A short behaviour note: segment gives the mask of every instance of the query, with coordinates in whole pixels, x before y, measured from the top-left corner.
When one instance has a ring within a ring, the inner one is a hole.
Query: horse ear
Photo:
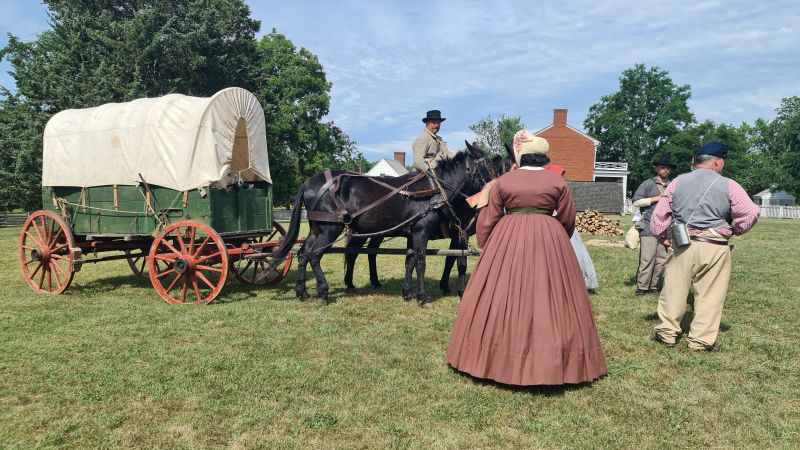
[[[465,140],[466,147],[470,154],[474,157],[479,157],[480,152],[481,151],[477,148],[475,143],[471,144],[467,141]]]
[[[504,142],[504,146],[508,155],[510,159],[514,160],[515,158],[514,152],[512,147],[510,143],[506,142],[505,144]]]

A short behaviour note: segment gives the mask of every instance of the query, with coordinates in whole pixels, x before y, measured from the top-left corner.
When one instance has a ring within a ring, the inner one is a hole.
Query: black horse
[[[475,234],[475,226],[476,210],[469,205],[464,198],[458,197],[453,201],[453,209],[458,220],[450,220],[448,224],[448,233],[450,240],[449,249],[468,250],[468,243],[464,239]],[[466,257],[447,256],[442,275],[439,282],[439,287],[444,296],[451,292],[449,280],[453,265],[457,263],[458,275],[457,293],[462,297],[466,284],[466,277],[467,261]],[[507,145],[506,150],[509,156],[505,157],[498,155],[491,158],[497,176],[509,171],[514,160],[513,152]],[[345,272],[344,281],[347,289],[353,289],[353,272],[358,253],[350,253],[345,255]],[[368,256],[369,265],[370,283],[375,288],[382,287],[377,274],[377,255],[371,252]],[[414,262],[407,261],[406,266],[407,270],[403,294],[407,299],[410,294],[409,285]],[[367,238],[351,238],[347,241],[346,248],[361,248],[367,242]],[[373,249],[379,248],[383,242],[384,236],[369,238],[368,248]],[[439,239],[449,237],[442,235],[430,239]],[[472,148],[477,147],[473,142]],[[461,235],[465,231],[467,235]]]
[[[355,238],[376,235],[397,235],[410,237],[413,244],[413,261],[418,280],[416,299],[425,307],[430,301],[424,289],[425,253],[429,238],[440,232],[440,227],[448,222],[452,203],[456,199],[475,194],[495,175],[491,162],[481,150],[467,144],[467,149],[456,154],[453,158],[441,161],[431,174],[413,173],[399,177],[381,177],[376,181],[371,177],[340,171],[332,171],[311,177],[300,189],[295,201],[291,222],[285,239],[272,255],[275,262],[286,258],[299,233],[302,205],[308,210],[309,234],[297,254],[298,264],[295,292],[302,302],[309,297],[306,285],[306,265],[310,262],[317,282],[316,291],[321,303],[327,304],[329,286],[320,265],[321,256],[331,247],[347,226]]]

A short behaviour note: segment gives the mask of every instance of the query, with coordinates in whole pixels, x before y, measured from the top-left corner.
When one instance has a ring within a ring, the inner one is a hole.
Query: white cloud
[[[692,85],[691,106],[698,119],[737,124],[760,117],[771,119],[781,98],[800,93],[800,28],[795,23],[800,14],[800,2],[790,0],[756,3],[742,0],[670,1],[661,2],[618,0],[603,1],[575,0],[556,2],[453,0],[421,3],[413,2],[344,0],[338,2],[265,0],[249,1],[254,18],[261,20],[263,33],[274,28],[318,56],[333,84],[330,118],[354,139],[368,158],[392,155],[393,151],[408,148],[421,127],[419,119],[427,109],[440,108],[448,118],[442,133],[448,141],[462,148],[464,136],[472,135],[467,126],[489,115],[520,115],[528,127],[535,130],[551,123],[553,108],[569,108],[569,122],[580,129],[589,106],[616,90],[621,72],[639,62],[667,70],[675,83]],[[4,12],[0,26],[21,34],[19,26],[27,21],[29,39],[46,26],[42,5],[0,0]]]

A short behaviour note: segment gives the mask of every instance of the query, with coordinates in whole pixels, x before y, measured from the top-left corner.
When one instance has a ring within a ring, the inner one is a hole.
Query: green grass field
[[[589,246],[602,286],[591,298],[609,367],[609,375],[592,385],[568,388],[514,389],[476,381],[451,370],[443,361],[458,303],[457,296],[440,297],[437,286],[444,258],[429,257],[427,287],[435,299],[432,311],[401,301],[402,257],[379,257],[383,290],[368,288],[366,257],[357,263],[356,292],[344,292],[342,255],[328,255],[323,260],[334,301],[329,307],[295,301],[293,290],[294,269],[279,286],[262,290],[230,283],[215,302],[206,306],[173,307],[161,301],[148,282],[133,277],[124,261],[84,266],[63,296],[49,297],[34,294],[22,280],[16,254],[18,228],[0,230],[0,448],[75,447],[387,448],[640,448],[711,447],[790,448],[800,446],[800,276],[800,222],[764,219],[750,234],[735,239],[732,279],[723,320],[720,353],[691,353],[683,340],[676,349],[666,349],[647,340],[655,323],[656,296],[637,298],[625,282],[635,273],[637,252],[621,248]]]

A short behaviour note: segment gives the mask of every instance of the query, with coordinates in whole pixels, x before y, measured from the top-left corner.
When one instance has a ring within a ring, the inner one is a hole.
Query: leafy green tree
[[[776,110],[777,115],[772,124],[775,130],[775,136],[774,153],[779,154],[778,161],[784,173],[784,177],[778,185],[800,198],[800,97],[794,96],[782,99],[780,107]]]
[[[514,134],[525,127],[520,116],[509,117],[504,114],[500,114],[499,118],[495,121],[490,116],[468,127],[477,135],[477,143],[484,149],[494,153],[505,154],[504,143],[508,143],[512,142]]]
[[[39,130],[43,130],[47,115],[43,114],[29,103],[6,91],[4,97],[0,101],[0,177],[3,181],[0,185],[0,211],[11,210],[19,208],[30,211],[40,208],[41,203],[41,194],[40,183],[42,134]]]
[[[346,134],[333,124],[323,123],[321,119],[328,113],[330,85],[316,57],[305,49],[296,50],[291,41],[274,31],[258,41],[254,38],[261,25],[251,18],[249,8],[243,0],[45,0],[51,27],[31,42],[24,42],[10,34],[8,46],[0,50],[0,58],[9,59],[17,88],[16,93],[0,92],[0,127],[8,131],[0,135],[1,156],[5,178],[27,188],[0,188],[0,204],[5,208],[38,205],[41,161],[41,136],[47,120],[58,111],[175,93],[207,97],[225,87],[240,86],[255,93],[266,112],[270,161],[276,189],[276,202],[285,201],[295,193],[300,180],[326,161],[332,166],[353,165],[360,155]]]
[[[255,93],[264,108],[267,124],[267,138],[270,148],[270,162],[273,175],[275,203],[287,203],[296,194],[300,184],[307,178],[327,168],[342,168],[353,169],[356,162],[367,162],[356,148],[354,143],[336,124],[322,122],[323,117],[329,112],[331,83],[327,80],[322,66],[315,55],[303,48],[297,49],[291,40],[274,29],[257,43],[258,62],[254,72]]]
[[[618,92],[601,97],[600,102],[591,106],[584,124],[587,133],[601,141],[598,151],[597,160],[616,161],[627,161],[629,165],[631,185],[636,186],[644,180],[652,176],[651,161],[664,151],[665,143],[695,120],[686,103],[692,95],[690,85],[676,85],[669,76],[668,72],[657,67],[646,68],[643,64],[637,64],[632,68],[625,70],[620,77],[620,87]]]
[[[177,92],[205,97],[227,86],[251,87],[249,68],[254,65],[256,39],[259,23],[249,18],[249,7],[241,0],[144,0],[140,1],[84,0],[45,0],[51,28],[42,32],[33,42],[24,42],[10,34],[7,46],[0,51],[0,58],[6,58],[11,64],[17,92],[12,95],[7,89],[0,93],[0,123],[10,131],[0,134],[0,146],[6,159],[11,158],[16,164],[3,166],[17,187],[0,190],[0,203],[4,208],[19,207],[34,209],[40,205],[41,153],[41,138],[46,121],[58,111],[69,108],[79,108]]]
[[[728,148],[728,154],[724,170],[724,175],[737,181],[751,195],[770,187],[775,181],[779,168],[770,162],[768,155],[753,146],[754,139],[752,127],[745,125],[737,127],[727,124],[717,124],[709,120],[699,124],[691,125],[671,138],[663,147],[664,151],[672,156],[678,167],[674,175],[690,171],[691,160],[696,149],[711,141],[718,141],[724,143]]]

